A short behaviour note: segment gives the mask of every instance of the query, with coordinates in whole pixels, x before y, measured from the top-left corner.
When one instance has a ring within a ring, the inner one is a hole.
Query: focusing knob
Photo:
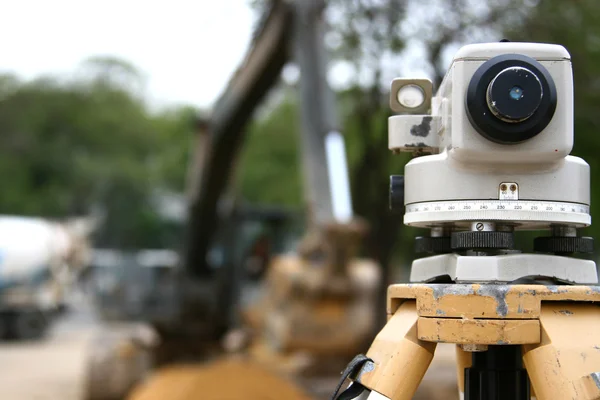
[[[391,175],[390,178],[389,201],[389,205],[391,210],[401,212],[404,206],[404,176],[400,175]]]
[[[483,231],[465,231],[463,232],[453,232],[451,238],[451,249],[456,250],[485,249],[514,249],[514,234],[511,232]]]
[[[547,236],[545,237],[539,237],[534,239],[534,250],[538,252],[551,253],[593,253],[594,241],[592,237],[569,237]]]
[[[437,254],[452,253],[451,238],[448,236],[442,236],[438,237],[415,237],[415,253],[432,253]]]

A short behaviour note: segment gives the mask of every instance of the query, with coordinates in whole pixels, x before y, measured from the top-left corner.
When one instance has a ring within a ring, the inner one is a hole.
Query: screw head
[[[479,231],[482,231],[484,228],[484,224],[480,222],[481,223],[477,223],[476,225],[476,229]]]

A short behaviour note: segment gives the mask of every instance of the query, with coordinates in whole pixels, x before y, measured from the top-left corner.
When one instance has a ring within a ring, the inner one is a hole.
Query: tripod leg
[[[542,332],[541,343],[534,345],[523,345],[523,359],[530,378],[531,383],[539,400],[550,400],[569,399],[588,400],[600,398],[600,382],[597,378],[600,370],[600,306],[591,303],[542,302],[540,321]]]
[[[369,358],[373,360],[375,367],[372,371],[362,371],[358,380],[365,387],[392,400],[408,400],[412,399],[433,358],[436,343],[420,341],[417,336],[417,322],[418,318],[415,301],[406,301],[401,305],[375,339],[367,354]]]

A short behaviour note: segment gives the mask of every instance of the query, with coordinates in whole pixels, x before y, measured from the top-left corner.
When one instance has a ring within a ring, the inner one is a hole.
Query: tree
[[[13,76],[0,76],[0,179],[4,184],[3,194],[0,198],[0,212],[18,214],[46,216],[59,218],[90,213],[94,209],[102,209],[105,217],[103,228],[98,234],[98,244],[107,246],[130,247],[159,244],[160,218],[151,202],[151,194],[157,186],[181,189],[186,168],[186,153],[189,134],[182,129],[184,119],[191,120],[190,109],[164,112],[158,115],[150,113],[140,94],[134,91],[140,81],[133,67],[124,62],[105,58],[85,63],[87,73],[77,79],[68,81],[50,77],[42,77],[30,82],[21,82]],[[127,79],[136,84],[126,84]]]
[[[254,122],[249,129],[247,142],[243,150],[238,171],[238,180],[242,197],[250,203],[259,203],[274,204],[292,207],[300,207],[304,198],[302,194],[302,185],[299,155],[299,119],[297,102],[290,91],[286,91],[287,97],[273,109],[268,111],[268,114]]]

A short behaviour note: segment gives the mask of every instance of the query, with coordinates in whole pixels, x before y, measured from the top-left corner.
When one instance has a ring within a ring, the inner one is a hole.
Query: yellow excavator
[[[216,105],[210,119],[198,120],[195,150],[188,181],[190,209],[188,228],[179,275],[179,311],[171,323],[154,324],[159,339],[142,339],[142,335],[109,346],[115,355],[102,368],[103,374],[96,374],[95,382],[118,382],[111,396],[89,396],[94,400],[119,399],[128,391],[127,400],[172,400],[211,399],[304,400],[329,398],[343,369],[353,355],[366,349],[376,331],[377,299],[385,284],[379,268],[372,260],[357,258],[357,251],[368,228],[366,223],[352,214],[344,141],[336,121],[334,95],[327,84],[324,42],[324,0],[272,0],[254,38],[249,52]],[[235,248],[244,222],[250,217],[281,229],[271,229],[270,241],[277,241],[288,218],[287,213],[244,209],[231,200],[226,194],[237,155],[243,143],[245,128],[257,106],[278,80],[283,66],[293,59],[300,68],[299,94],[301,98],[301,151],[307,210],[305,234],[294,252],[273,257],[264,254],[264,246],[253,246],[252,254],[259,256],[266,267],[265,278],[258,284],[261,295],[242,304],[241,294],[249,284],[243,255]],[[154,359],[154,369],[149,375],[146,368],[149,351]],[[431,392],[422,392],[420,398],[435,399]],[[221,245],[221,257],[213,257],[214,249]],[[102,392],[101,385],[96,384],[95,394]],[[450,374],[448,381],[454,385],[454,375]],[[119,380],[113,377],[120,370]],[[137,371],[130,377],[126,372]]]
[[[375,329],[376,302],[381,279],[379,269],[373,261],[356,257],[360,242],[369,227],[352,213],[344,140],[335,117],[334,96],[326,81],[326,65],[323,41],[323,1],[273,1],[254,38],[252,48],[215,107],[210,120],[198,125],[197,146],[189,181],[191,212],[184,261],[186,285],[184,307],[191,324],[208,324],[204,337],[195,337],[198,343],[178,346],[184,354],[202,346],[206,362],[199,364],[183,363],[181,359],[163,365],[128,395],[130,400],[174,399],[284,399],[299,400],[328,396],[346,362],[370,340]],[[245,126],[260,99],[277,82],[282,66],[294,57],[301,70],[299,86],[302,122],[301,149],[308,212],[306,232],[295,252],[273,258],[267,267],[261,296],[248,304],[238,304],[242,283],[239,263],[232,262],[216,271],[206,262],[209,248],[223,221],[218,219],[217,205],[221,202]],[[200,284],[211,280],[211,273],[219,277],[216,290],[203,297],[198,295]],[[198,321],[199,309],[203,311],[204,321]]]

